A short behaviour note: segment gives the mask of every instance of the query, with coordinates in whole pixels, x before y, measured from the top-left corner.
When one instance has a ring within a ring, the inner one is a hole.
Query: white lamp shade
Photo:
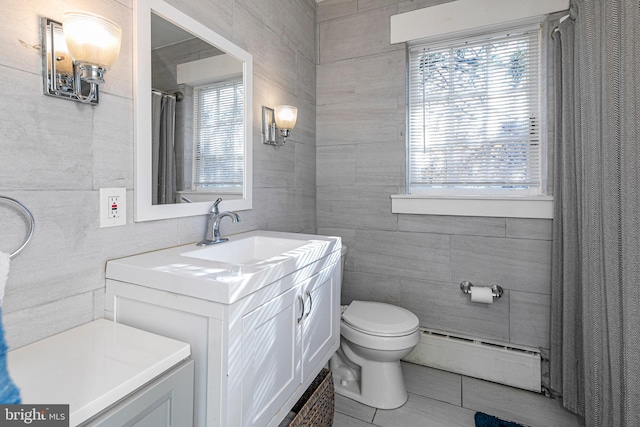
[[[88,63],[108,70],[117,59],[120,48],[122,31],[120,27],[113,22],[98,15],[86,12],[68,12],[63,15],[63,31],[69,52],[76,63]]]
[[[288,129],[290,130],[294,128],[297,120],[297,108],[293,106],[285,105],[281,105],[274,108],[276,126],[280,129]]]

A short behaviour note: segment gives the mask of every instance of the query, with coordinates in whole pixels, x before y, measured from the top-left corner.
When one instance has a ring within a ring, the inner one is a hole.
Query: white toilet
[[[372,407],[384,409],[393,409],[401,406],[407,401],[408,396],[399,360],[409,354],[420,340],[419,321],[416,315],[406,309],[385,303],[360,301],[354,301],[349,305],[344,307],[340,326],[341,336],[340,348],[331,358],[330,365],[334,378],[335,392]],[[343,246],[343,262],[346,251]]]

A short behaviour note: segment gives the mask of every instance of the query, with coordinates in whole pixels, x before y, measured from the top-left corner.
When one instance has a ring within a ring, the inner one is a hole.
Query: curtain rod
[[[176,98],[176,102],[180,102],[184,99],[184,95],[183,93],[179,91],[173,92],[169,92],[159,89],[152,88],[152,92],[156,92],[162,95],[169,96]]]

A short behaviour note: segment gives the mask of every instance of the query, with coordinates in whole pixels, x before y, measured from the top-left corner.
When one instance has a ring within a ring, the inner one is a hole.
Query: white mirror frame
[[[135,0],[134,5],[134,44],[135,50],[134,61],[135,157],[134,196],[134,218],[135,222],[202,215],[208,214],[215,197],[210,201],[205,202],[152,205],[151,124],[152,117],[151,104],[151,15],[152,11],[166,20],[182,28],[244,63],[243,75],[245,92],[244,127],[245,136],[244,153],[243,198],[224,201],[220,205],[220,209],[237,211],[252,209],[252,139],[253,135],[252,124],[252,106],[253,78],[252,55],[192,18],[162,0]]]

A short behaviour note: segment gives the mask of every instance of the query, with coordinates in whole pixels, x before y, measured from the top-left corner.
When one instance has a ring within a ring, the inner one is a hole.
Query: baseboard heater
[[[421,339],[417,346],[404,360],[410,362],[477,378],[541,393],[541,364],[540,353],[537,349],[477,339],[436,331],[421,329]]]

